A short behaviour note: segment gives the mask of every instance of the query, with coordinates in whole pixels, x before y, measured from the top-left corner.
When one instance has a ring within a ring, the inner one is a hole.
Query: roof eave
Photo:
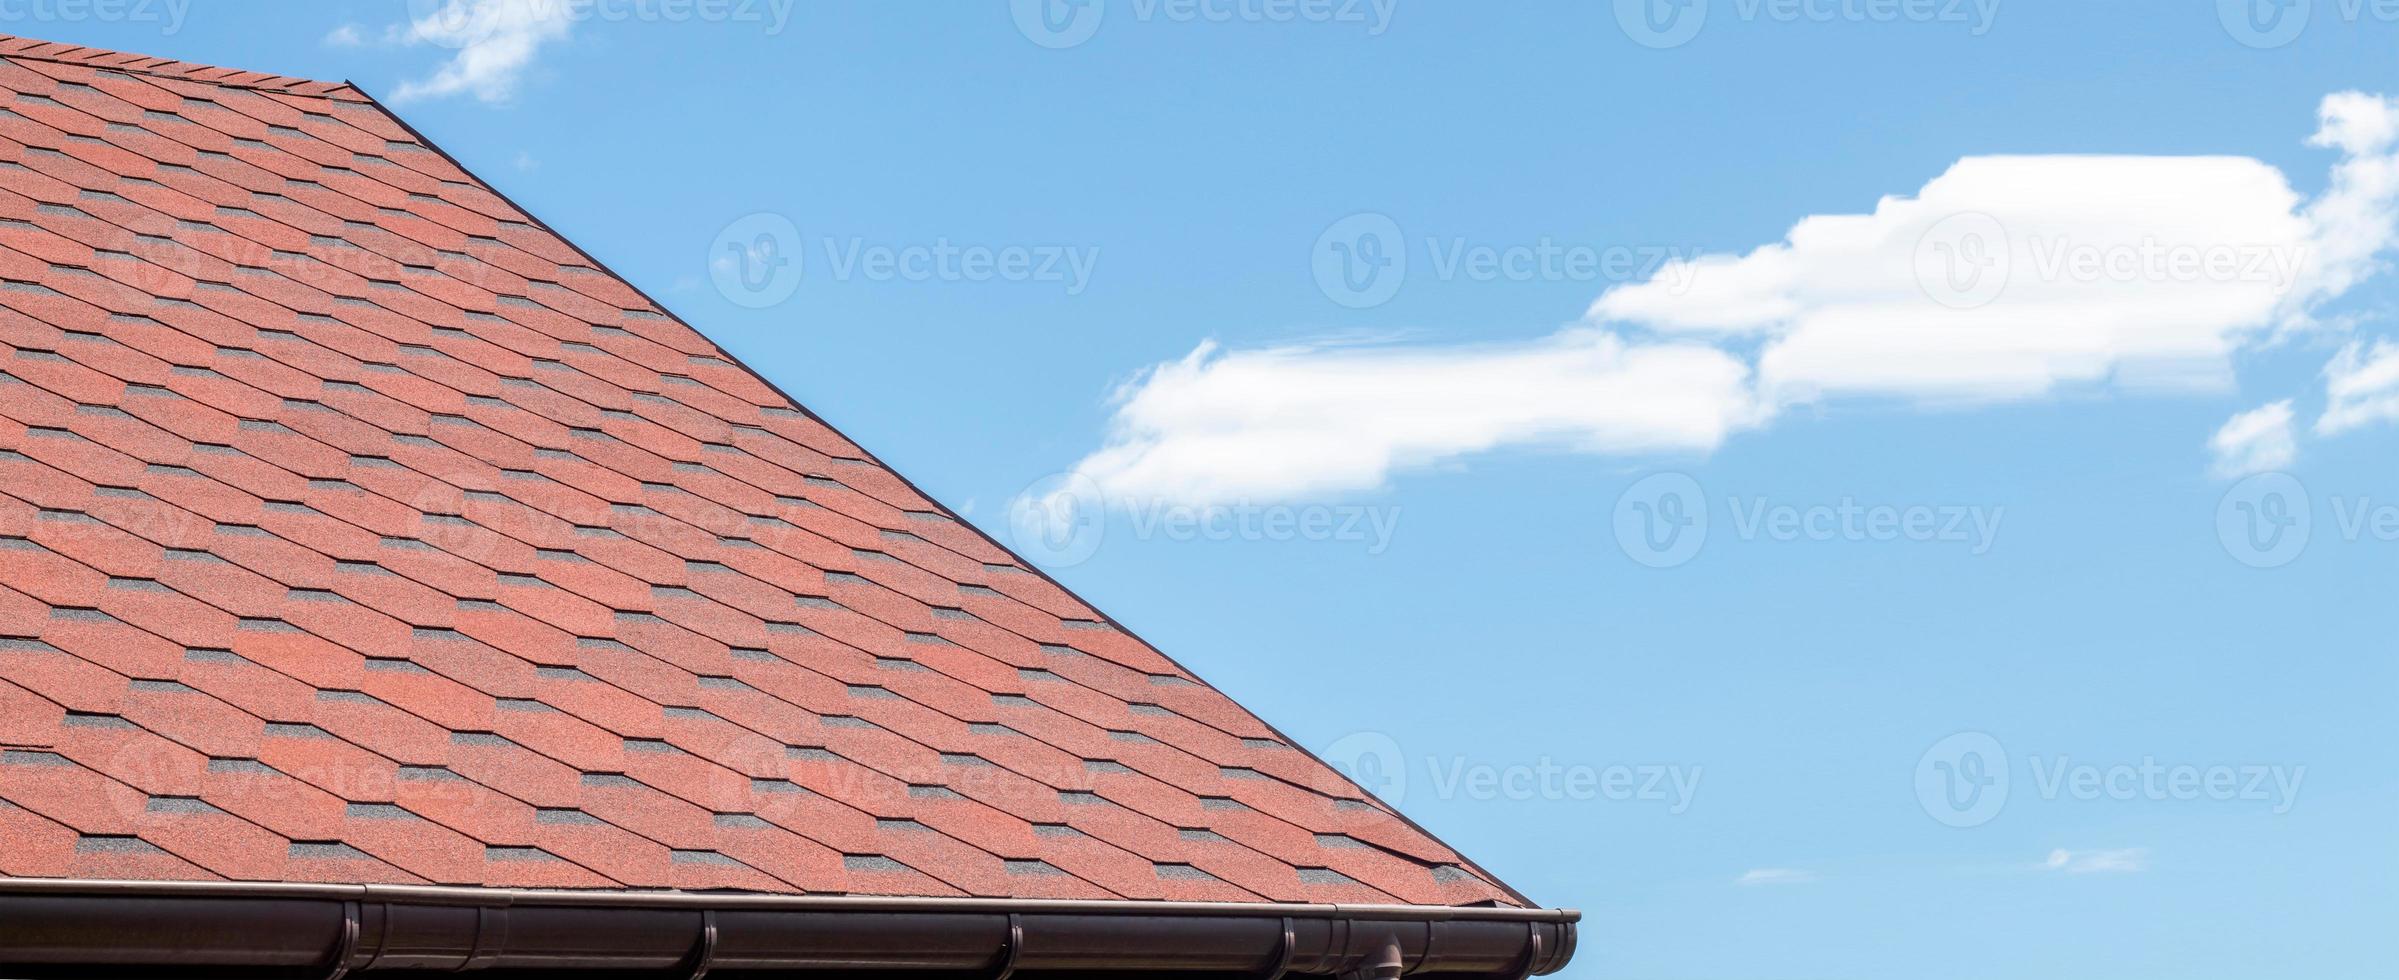
[[[134,974],[165,978],[221,975],[227,971],[318,977],[418,971],[493,971],[516,974],[603,970],[632,975],[696,978],[709,972],[908,971],[915,976],[994,977],[1021,971],[1031,974],[1393,977],[1403,974],[1518,979],[1560,970],[1573,954],[1580,913],[1569,910],[1457,907],[962,899],[645,892],[577,892],[405,886],[0,879],[0,974],[25,980]]]

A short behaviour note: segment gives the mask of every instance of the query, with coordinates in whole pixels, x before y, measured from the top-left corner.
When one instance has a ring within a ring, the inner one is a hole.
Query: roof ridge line
[[[335,82],[227,68],[161,57],[0,33],[0,58],[29,60],[114,71],[126,74],[177,79],[235,89],[278,92],[306,97],[333,98],[338,91],[354,94],[359,102],[370,101],[361,88],[346,80]],[[318,87],[319,91],[307,91],[308,86]]]

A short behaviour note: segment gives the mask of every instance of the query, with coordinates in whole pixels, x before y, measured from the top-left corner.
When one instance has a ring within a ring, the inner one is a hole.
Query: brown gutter
[[[136,975],[164,980],[228,975],[338,980],[349,975],[476,971],[523,975],[569,971],[694,980],[708,975],[771,972],[988,980],[1145,975],[1207,977],[1331,976],[1359,980],[1415,975],[1514,980],[1556,972],[1572,957],[1579,913],[1569,910],[1396,906],[886,898],[659,892],[571,892],[402,886],[148,882],[0,879],[0,975],[20,980]]]

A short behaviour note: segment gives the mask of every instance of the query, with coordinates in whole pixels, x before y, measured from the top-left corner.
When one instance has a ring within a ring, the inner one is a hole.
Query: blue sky
[[[2360,3],[1690,0],[1685,4],[1126,0],[1050,11],[972,4],[504,2],[447,22],[438,3],[15,5],[0,31],[362,84],[474,169],[919,482],[1284,730],[1372,780],[1423,824],[1539,900],[1589,913],[1575,978],[2387,977],[2399,950],[2399,711],[2399,575],[2399,362],[2390,309],[2399,23]]]

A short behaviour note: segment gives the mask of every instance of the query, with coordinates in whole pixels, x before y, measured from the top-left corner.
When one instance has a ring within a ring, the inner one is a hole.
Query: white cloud
[[[2296,459],[2297,449],[2293,423],[2293,402],[2286,399],[2232,416],[2210,439],[2209,445],[2214,455],[2213,471],[2217,476],[2230,479],[2286,468]]]
[[[484,102],[499,102],[508,99],[544,44],[566,38],[571,30],[573,5],[551,0],[442,0],[441,5],[393,32],[398,39],[409,44],[429,44],[456,49],[456,54],[426,79],[403,82],[391,97],[396,102],[469,93]]]
[[[2147,869],[2148,851],[2144,848],[2078,850],[2054,849],[2039,866],[2043,870],[2072,874],[2141,872]]]
[[[1762,886],[1812,883],[1817,880],[1816,874],[1806,870],[1777,868],[1763,868],[1747,871],[1736,879],[1736,884],[1743,886]]]
[[[2325,367],[2327,408],[2314,427],[2318,434],[2331,437],[2372,423],[2399,421],[2399,345],[2386,340],[2375,340],[2370,347],[2361,342],[2352,342]]]
[[[343,24],[326,34],[321,41],[324,45],[338,47],[358,47],[364,43],[364,38],[355,24]]]
[[[2255,159],[2234,157],[2006,156],[1965,158],[1910,197],[1885,197],[1869,215],[1817,215],[1800,220],[1782,241],[1739,255],[1705,254],[1650,280],[1611,289],[1591,306],[1595,321],[1638,323],[1663,333],[1733,335],[1763,339],[1759,382],[1774,404],[1847,393],[1939,399],[2028,397],[2069,385],[2177,386],[2227,383],[2234,351],[2272,329],[2306,321],[2309,309],[2378,270],[2399,219],[2399,102],[2347,91],[2324,98],[2311,144],[2340,151],[2328,188],[2304,203],[2279,171]]]
[[[2231,157],[2016,156],[1966,158],[1910,196],[1884,198],[1870,215],[1813,215],[1794,226],[1784,241],[1739,256],[1709,255],[1692,261],[1689,287],[1678,290],[1664,277],[1611,289],[1591,307],[1593,320],[1637,323],[1663,333],[1760,337],[1760,386],[1770,403],[1787,404],[1840,395],[1879,395],[1931,400],[2023,398],[2070,386],[2221,386],[2230,379],[2230,355],[2250,336],[2276,322],[2277,306],[2302,276],[2314,244],[2297,195],[2278,171],[2258,161]]]
[[[1290,499],[1380,487],[1395,471],[1504,447],[1526,446],[1605,454],[1712,450],[1730,434],[1757,421],[1744,364],[1714,347],[1689,343],[1632,343],[1611,332],[1575,328],[1528,344],[1455,347],[1327,344],[1225,352],[1208,342],[1181,360],[1157,365],[1120,389],[1108,443],[1076,468],[1116,499],[1159,499],[1206,505]]]
[[[1119,391],[1107,441],[1075,467],[1112,498],[1169,498],[1186,504],[1314,496],[1382,487],[1394,473],[1506,447],[1534,446],[1605,455],[1707,450],[1798,405],[1862,396],[1916,404],[2039,398],[2067,391],[2229,390],[2238,356],[2296,330],[2316,328],[2315,309],[2376,272],[2399,224],[2399,102],[2351,92],[2324,99],[2312,143],[2341,153],[2324,192],[2306,200],[2277,169],[2251,158],[2065,155],[1965,157],[1909,196],[1884,197],[1869,213],[1806,216],[1780,241],[1747,251],[1674,260],[1647,280],[1609,289],[1592,304],[1583,324],[1537,340],[1493,347],[1310,345],[1234,352],[1204,345],[1184,359],[1152,366]],[[2218,440],[2249,433],[2237,448],[2264,460],[2290,449],[2273,431],[2229,428]]]
[[[529,172],[538,169],[540,163],[530,152],[520,150],[513,159],[513,165],[518,171]]]

